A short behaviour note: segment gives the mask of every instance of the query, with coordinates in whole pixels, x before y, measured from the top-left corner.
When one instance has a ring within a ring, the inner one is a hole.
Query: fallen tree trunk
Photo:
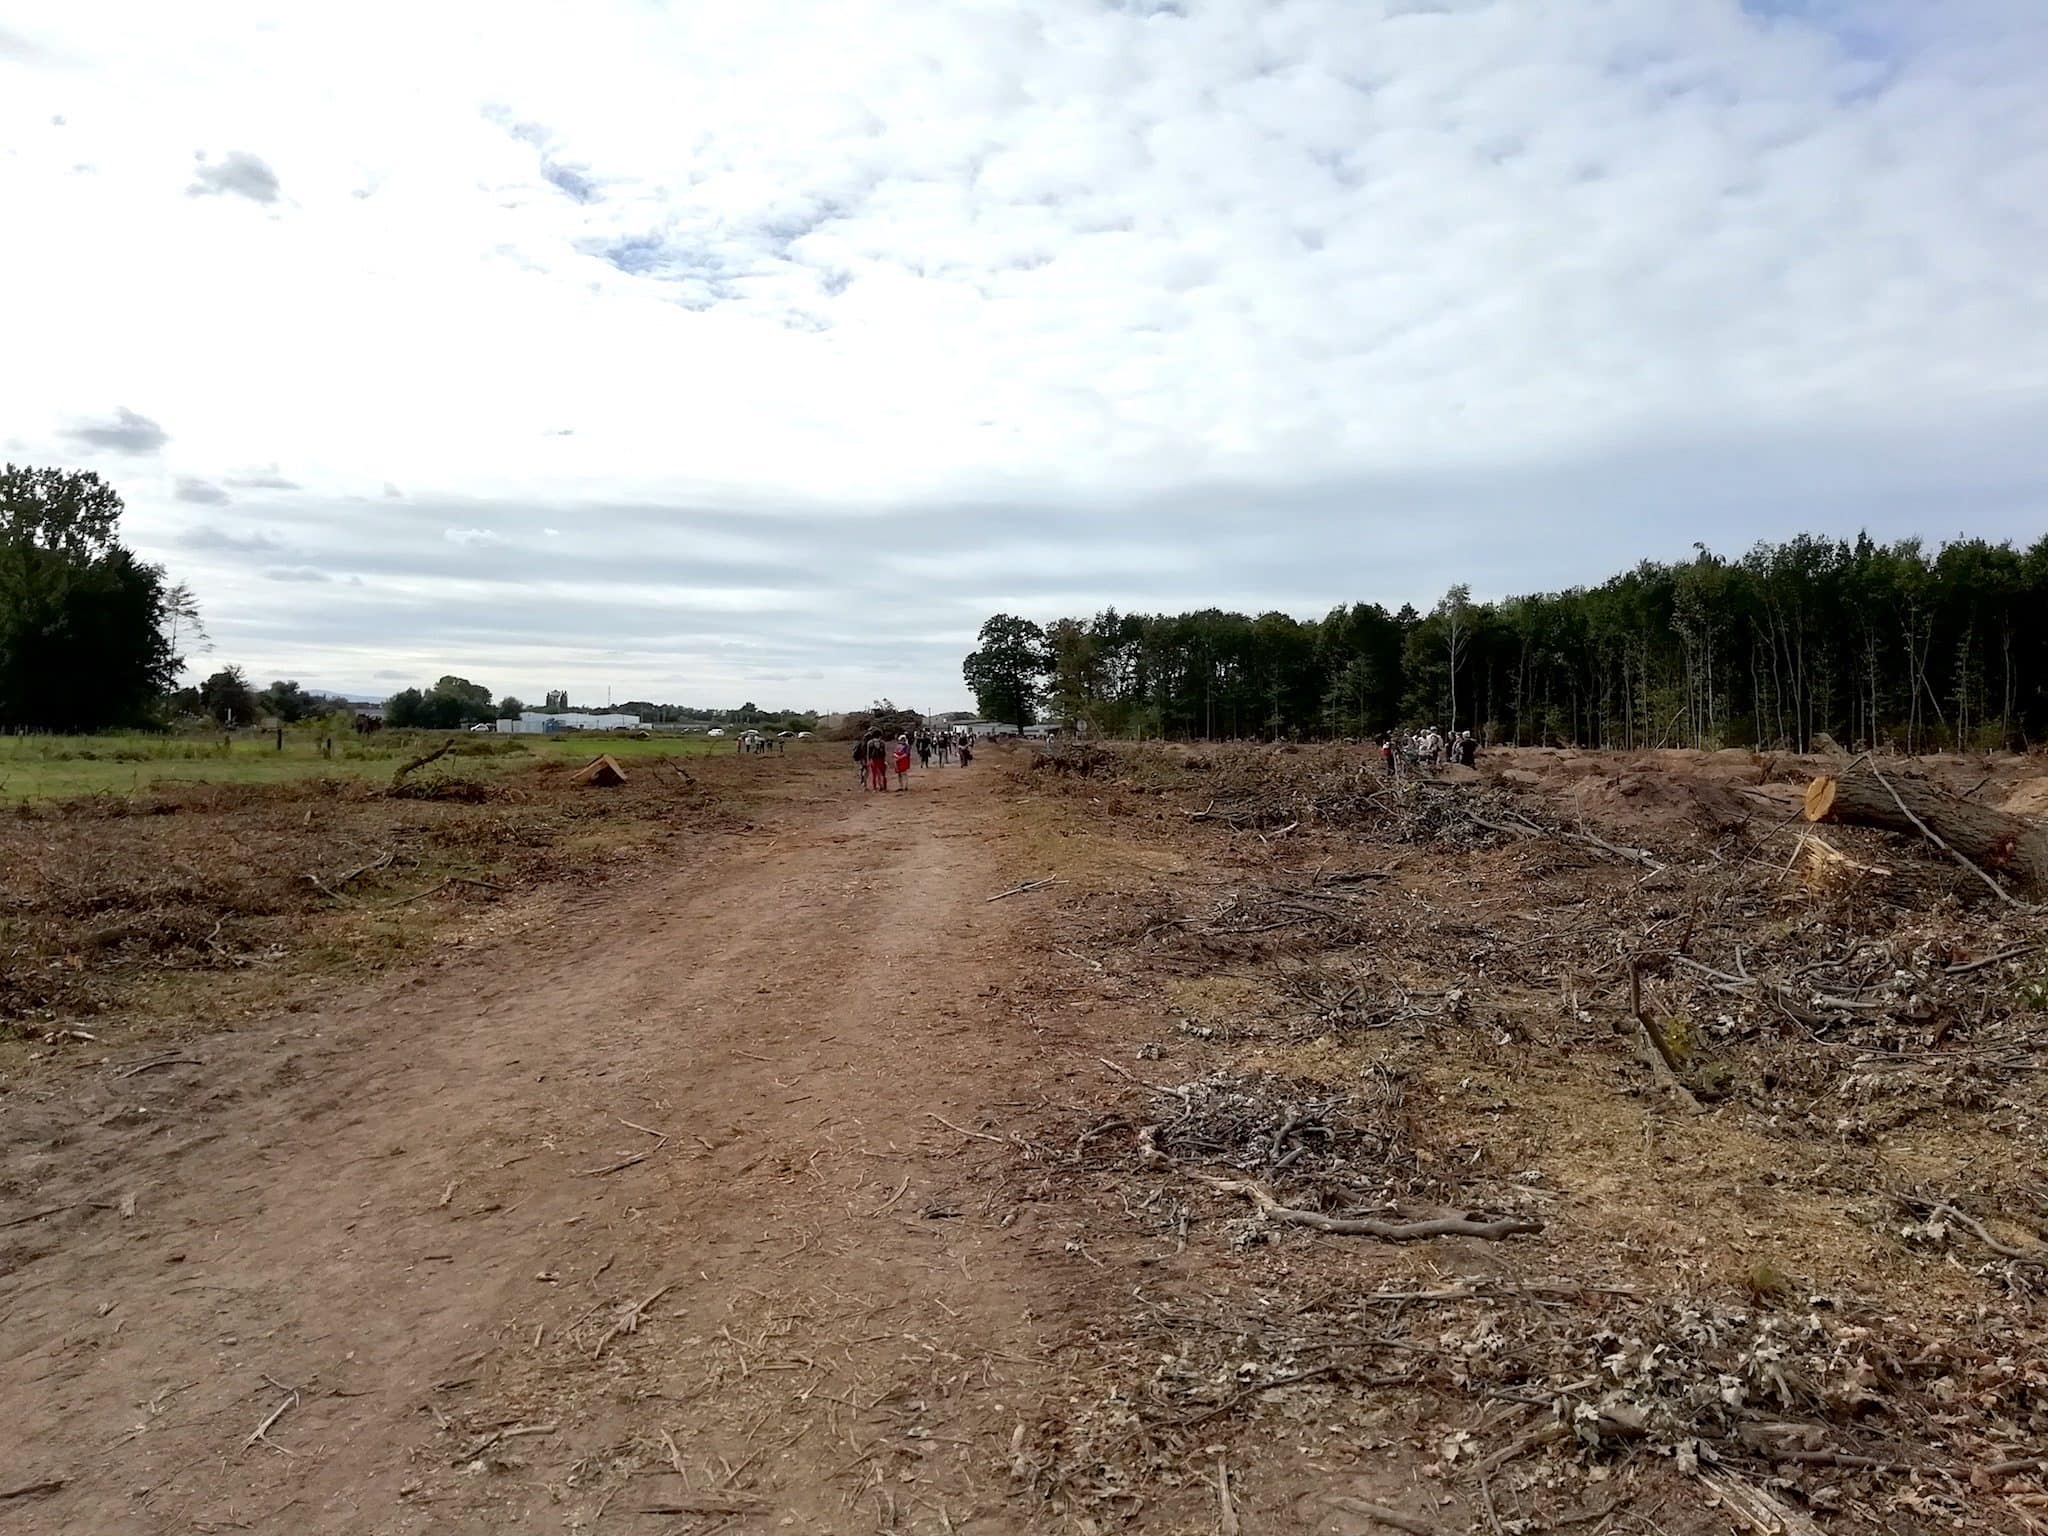
[[[1979,869],[2004,875],[2030,893],[2048,893],[2048,826],[1952,794],[1919,777],[1895,771],[1885,771],[1864,760],[1841,771],[1815,777],[1805,791],[1803,813],[1809,823],[1833,822],[1928,836]]]

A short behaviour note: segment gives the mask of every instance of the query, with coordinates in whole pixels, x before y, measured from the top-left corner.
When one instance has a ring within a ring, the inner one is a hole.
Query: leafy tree
[[[500,699],[496,707],[498,719],[517,719],[524,711],[525,707],[522,701],[515,696],[508,695]]]
[[[888,738],[914,734],[924,725],[923,717],[913,711],[897,707],[887,698],[875,701],[869,711],[850,713],[846,723],[846,735],[861,736],[872,730]]]
[[[423,691],[415,687],[402,690],[387,699],[385,706],[385,722],[387,726],[398,729],[422,727],[428,723],[425,717],[425,703]]]
[[[202,712],[223,726],[249,725],[256,720],[259,706],[257,698],[240,667],[228,666],[216,672],[204,680],[198,688],[198,699]]]
[[[0,728],[85,731],[152,722],[180,666],[172,638],[170,597],[161,568],[138,560],[116,538],[122,503],[113,489],[93,473],[8,466],[0,474]]]
[[[295,680],[276,680],[256,698],[256,702],[259,708],[284,724],[295,724],[322,712],[322,699],[304,690]]]
[[[425,701],[430,718],[429,724],[436,728],[454,728],[495,719],[495,706],[488,688],[454,675],[443,675],[427,692]]]
[[[979,646],[963,661],[963,676],[985,718],[1014,724],[1020,729],[1034,723],[1041,681],[1052,667],[1045,634],[1038,624],[1005,613],[988,618],[979,631]]]
[[[1260,733],[1370,734],[1397,723],[1454,720],[1499,741],[1621,747],[1809,746],[1822,733],[1849,747],[2019,747],[2048,733],[2048,537],[2027,548],[1963,538],[1932,552],[1915,539],[1891,544],[1800,536],[1726,559],[1701,546],[1680,563],[1646,561],[1595,586],[1480,603],[1456,587],[1426,615],[1365,604],[1335,607],[1318,622],[1208,610],[1154,616],[1106,610],[1089,619],[1056,619],[1043,634],[1009,614],[992,618],[966,671],[986,712],[1008,719],[1049,670],[1052,707],[1064,718],[1084,718],[1106,734],[1225,738]]]
[[[450,730],[497,719],[496,706],[488,689],[456,675],[444,675],[426,690],[406,689],[388,699],[386,706],[386,723],[392,727]]]

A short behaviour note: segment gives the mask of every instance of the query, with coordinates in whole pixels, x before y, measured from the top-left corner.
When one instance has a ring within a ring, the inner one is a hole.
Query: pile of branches
[[[1380,1171],[1398,1159],[1405,1136],[1398,1079],[1379,1074],[1372,1082],[1372,1097],[1330,1092],[1326,1086],[1216,1073],[1162,1093],[1170,1096],[1163,1117],[1146,1142],[1149,1148],[1169,1161],[1254,1173],[1276,1183],[1298,1184],[1329,1181],[1339,1186],[1360,1186],[1360,1160]]]
[[[1055,775],[1087,778],[1112,776],[1117,770],[1120,760],[1118,754],[1106,747],[1079,740],[1061,740],[1041,747],[1029,758],[1029,772],[1049,772]]]

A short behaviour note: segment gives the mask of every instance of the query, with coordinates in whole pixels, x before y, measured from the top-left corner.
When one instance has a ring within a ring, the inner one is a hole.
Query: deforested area
[[[530,765],[476,742],[426,740],[377,763],[376,777],[301,775],[272,783],[157,782],[131,791],[16,802],[0,820],[0,1041],[59,1065],[77,1047],[200,1031],[280,1008],[299,1013],[381,973],[420,962],[525,901],[598,887],[609,877],[679,852],[702,835],[744,825],[745,794],[724,758],[692,765],[649,756],[621,784],[593,794],[557,763]]]
[[[2026,757],[1921,759],[1501,750],[1466,769],[1387,771],[1373,748],[1067,746],[1018,762],[1012,791],[1096,852],[1054,925],[1060,987],[1151,1019],[1103,1060],[1089,1087],[1009,1128],[1032,1144],[1023,1198],[1092,1201],[1152,1246],[1119,1331],[1105,1322],[1106,1374],[1019,1451],[1049,1503],[1109,1524],[1171,1499],[1270,1524],[1279,1509],[1320,1529],[1415,1531],[2038,1530],[2047,1505],[2048,1151],[2043,1134],[2048,922],[2027,879],[1927,827],[1843,824],[1817,803],[1874,775],[1926,821],[1978,811],[2037,833],[2048,765]]]

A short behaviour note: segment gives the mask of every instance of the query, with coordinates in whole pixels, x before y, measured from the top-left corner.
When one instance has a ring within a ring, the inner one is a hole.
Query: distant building
[[[551,734],[571,731],[636,729],[644,723],[639,715],[623,713],[602,713],[567,710],[528,710],[515,719],[500,719],[497,724],[498,733],[521,734]]]

